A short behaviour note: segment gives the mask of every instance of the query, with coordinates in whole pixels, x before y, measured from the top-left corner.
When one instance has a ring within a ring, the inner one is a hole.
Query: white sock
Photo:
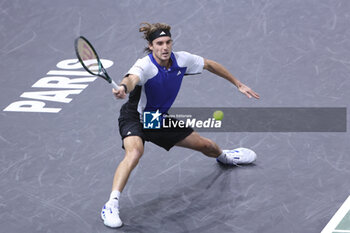
[[[117,190],[115,190],[111,192],[110,196],[109,201],[113,201],[114,205],[114,207],[119,209],[119,201],[121,193]]]
[[[227,164],[227,158],[225,153],[223,151],[217,158],[218,160],[224,164]]]

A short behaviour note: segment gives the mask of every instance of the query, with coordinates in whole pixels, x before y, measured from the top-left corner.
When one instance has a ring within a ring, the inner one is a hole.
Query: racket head
[[[111,83],[111,79],[106,72],[98,56],[96,51],[89,41],[84,37],[83,36],[79,36],[79,37],[75,39],[75,49],[76,55],[81,64],[86,71],[93,75],[98,76],[104,79],[108,82]]]

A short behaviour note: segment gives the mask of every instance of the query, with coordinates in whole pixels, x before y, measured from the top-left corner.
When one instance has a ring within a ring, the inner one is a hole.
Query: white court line
[[[334,233],[335,232],[344,233],[348,233],[349,232],[350,233],[350,230],[335,230],[331,231]]]
[[[334,230],[345,216],[350,209],[350,196],[349,196],[339,209],[326,226],[322,231],[321,233],[325,233],[340,232],[350,232],[350,230]]]

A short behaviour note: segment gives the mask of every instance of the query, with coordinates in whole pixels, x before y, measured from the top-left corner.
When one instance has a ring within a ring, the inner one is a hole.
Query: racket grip
[[[119,87],[112,79],[112,82],[111,83],[114,89],[119,90],[120,89],[120,85]]]

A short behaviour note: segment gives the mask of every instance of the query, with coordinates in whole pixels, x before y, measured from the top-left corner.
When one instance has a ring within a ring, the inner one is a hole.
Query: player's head
[[[159,45],[159,41],[166,43],[162,45],[166,45],[170,46],[170,52],[171,54],[172,42],[170,30],[171,29],[170,25],[163,23],[158,23],[152,24],[145,22],[143,24],[142,22],[139,31],[144,33],[144,39],[148,40],[148,45],[145,49],[146,52],[154,52],[155,47],[159,48],[156,46]]]

